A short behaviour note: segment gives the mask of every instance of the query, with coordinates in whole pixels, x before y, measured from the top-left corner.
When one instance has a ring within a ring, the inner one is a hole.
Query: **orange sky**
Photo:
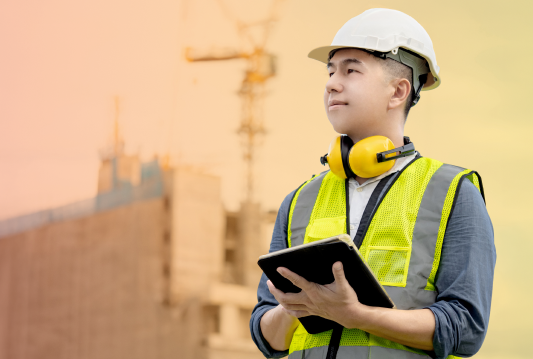
[[[115,94],[121,97],[120,121],[129,152],[138,152],[145,159],[168,152],[175,163],[192,164],[222,177],[224,202],[228,208],[236,209],[244,194],[243,167],[237,134],[241,101],[236,94],[243,76],[244,64],[241,60],[204,64],[187,64],[182,57],[186,45],[205,51],[228,48],[248,49],[238,36],[235,26],[220,10],[217,0],[148,1],[100,0],[85,2],[20,0],[0,3],[0,194],[0,219],[95,196],[99,160],[98,151],[110,142]],[[528,184],[532,173],[528,153],[533,127],[530,109],[533,72],[529,70],[533,52],[531,44],[533,1],[412,1],[330,1],[286,0],[267,47],[278,56],[278,75],[267,86],[269,93],[265,103],[265,122],[268,132],[257,161],[258,198],[266,209],[277,208],[285,195],[322,168],[317,158],[325,153],[334,134],[325,116],[321,98],[327,74],[322,64],[306,58],[310,48],[329,44],[339,27],[350,18],[373,6],[400,9],[417,19],[432,37],[443,82],[437,90],[423,93],[421,101],[411,113],[405,129],[423,155],[479,171],[484,181],[488,208],[494,224],[498,249],[497,292],[493,304],[497,314],[491,319],[497,329],[490,332],[512,342],[529,330],[505,312],[509,302],[529,304],[523,291],[511,292],[520,283],[507,280],[517,276],[533,251],[529,226],[533,196]],[[231,15],[244,23],[262,19],[271,1],[224,1]],[[495,339],[484,346],[483,355],[496,358],[500,350]],[[513,314],[532,319],[531,311],[521,313],[516,309]],[[513,353],[517,357],[527,352],[516,349]]]

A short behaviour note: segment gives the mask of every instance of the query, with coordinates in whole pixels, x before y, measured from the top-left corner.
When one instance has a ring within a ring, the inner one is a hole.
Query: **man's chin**
[[[349,133],[352,128],[353,130],[352,126],[348,125],[346,122],[342,121],[332,121],[330,118],[330,123],[331,123],[334,130],[336,132],[340,134],[345,134]]]

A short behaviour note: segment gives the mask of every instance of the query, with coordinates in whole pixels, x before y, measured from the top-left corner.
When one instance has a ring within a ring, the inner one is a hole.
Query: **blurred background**
[[[533,1],[426,1],[194,0],[155,1],[96,0],[89,2],[19,0],[0,2],[0,293],[0,358],[263,358],[249,337],[248,322],[260,273],[255,260],[267,251],[277,211],[285,196],[313,174],[325,169],[318,163],[334,134],[324,113],[322,95],[328,72],[323,64],[306,58],[310,49],[329,44],[338,29],[352,17],[371,7],[395,8],[412,16],[431,34],[443,82],[437,90],[422,93],[421,101],[411,112],[405,129],[422,155],[479,171],[483,179],[488,210],[493,222],[498,256],[489,329],[484,345],[476,358],[530,358],[529,339],[533,320],[527,266],[533,251],[529,223],[533,198],[528,179],[533,173],[527,155],[533,128],[530,110],[533,74],[530,68]]]

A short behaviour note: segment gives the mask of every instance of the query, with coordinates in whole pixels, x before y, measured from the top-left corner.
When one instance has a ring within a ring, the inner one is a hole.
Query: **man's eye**
[[[334,73],[335,72],[331,72],[330,74],[329,72],[329,77],[331,77]]]
[[[348,69],[348,71],[346,72],[351,73],[356,71],[352,69]]]

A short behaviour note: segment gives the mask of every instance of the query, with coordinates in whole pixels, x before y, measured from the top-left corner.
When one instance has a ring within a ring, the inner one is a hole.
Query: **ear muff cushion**
[[[344,168],[342,156],[341,146],[342,140],[342,136],[336,136],[330,144],[327,157],[327,162],[330,169],[336,176],[343,179],[347,178]]]
[[[350,137],[346,135],[342,135],[341,138],[341,152],[342,162],[344,170],[345,173],[348,178],[355,178],[355,174],[352,170],[350,166],[349,157],[350,151],[354,144]]]
[[[357,142],[352,148],[349,155],[349,160],[350,168],[359,176],[363,178],[370,178],[378,176],[392,168],[395,162],[395,160],[388,161],[380,163],[377,162],[377,153],[394,149],[394,144],[390,139],[384,136],[371,136]],[[395,154],[391,154],[386,156],[391,158]]]

